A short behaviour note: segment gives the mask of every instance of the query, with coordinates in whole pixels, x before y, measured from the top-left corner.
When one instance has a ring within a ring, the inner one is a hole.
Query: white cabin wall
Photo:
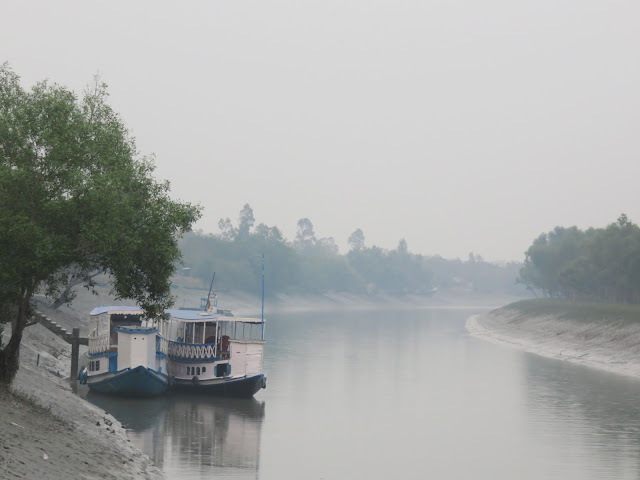
[[[146,367],[150,365],[146,362],[148,361],[148,352],[147,347],[148,343],[148,335],[134,334],[130,335],[131,339],[132,352],[131,353],[131,366],[134,367],[141,365]]]
[[[146,349],[146,361],[145,366],[148,368],[155,368],[156,346],[156,334],[154,333],[143,336]]]
[[[242,375],[246,374],[246,348],[247,344],[243,342],[233,341],[233,339],[230,343],[230,358],[229,362],[231,366],[231,375],[233,376]]]
[[[263,373],[263,357],[264,343],[247,343],[246,358],[246,375],[257,375]]]
[[[230,355],[231,375],[257,375],[263,373],[263,357],[264,343],[260,342],[250,342],[236,341],[232,340],[230,343],[231,357]]]
[[[155,331],[153,334],[131,333],[118,332],[118,369],[129,368],[134,368],[141,365],[147,368],[152,368],[156,365],[155,358]]]
[[[120,370],[127,368],[131,368],[132,361],[131,356],[132,345],[129,338],[130,336],[129,334],[118,332],[118,348],[117,369]]]
[[[171,363],[172,374],[177,378],[186,379],[190,379],[196,376],[201,380],[203,380],[215,378],[215,365],[218,363],[227,363],[225,362],[214,362],[216,363],[208,362],[199,363],[187,362],[180,362],[173,360]],[[189,368],[190,372],[194,371],[197,373],[187,373],[187,368]],[[200,375],[197,374],[198,368],[200,369]]]
[[[109,357],[101,356],[95,357],[90,357],[87,366],[86,365],[88,376],[93,376],[98,375],[109,372]],[[99,363],[99,368],[96,368],[98,361]],[[93,369],[91,369],[91,363],[93,363]]]

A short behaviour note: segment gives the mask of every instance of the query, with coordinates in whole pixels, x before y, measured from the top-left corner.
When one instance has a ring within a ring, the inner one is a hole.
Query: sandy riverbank
[[[498,343],[508,345],[546,357],[559,359],[590,366],[616,373],[640,378],[640,322],[631,322],[621,319],[572,318],[559,314],[538,315],[524,314],[516,309],[503,308],[470,317],[466,324],[466,328],[472,335]]]
[[[115,418],[75,395],[71,392],[68,381],[70,366],[70,346],[40,325],[36,324],[25,329],[20,355],[20,368],[13,385],[14,393],[0,392],[0,478],[57,479],[160,479],[164,476],[150,459],[130,444],[123,427]],[[36,366],[38,353],[41,358]]]

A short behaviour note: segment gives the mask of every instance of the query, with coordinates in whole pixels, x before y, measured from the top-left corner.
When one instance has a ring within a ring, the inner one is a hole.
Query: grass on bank
[[[552,315],[560,318],[591,322],[598,321],[611,322],[636,323],[640,323],[640,305],[608,304],[577,302],[572,302],[567,300],[547,299],[530,299],[519,301],[502,307],[497,311],[518,311],[523,318]]]

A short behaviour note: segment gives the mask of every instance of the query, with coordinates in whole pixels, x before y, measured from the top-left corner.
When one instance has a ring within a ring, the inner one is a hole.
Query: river
[[[469,336],[464,327],[467,317],[480,311],[472,309],[427,309],[410,311],[277,314],[270,317],[266,330],[265,370],[268,377],[267,389],[259,392],[253,400],[239,400],[173,395],[149,400],[121,399],[89,394],[88,398],[123,422],[133,443],[153,459],[170,479],[425,479],[637,479],[640,475],[640,381],[523,352]]]

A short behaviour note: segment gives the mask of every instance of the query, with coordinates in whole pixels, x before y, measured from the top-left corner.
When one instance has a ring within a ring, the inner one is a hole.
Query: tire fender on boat
[[[192,378],[192,382],[194,385],[198,385],[199,383],[199,378],[197,376],[193,376]]]

